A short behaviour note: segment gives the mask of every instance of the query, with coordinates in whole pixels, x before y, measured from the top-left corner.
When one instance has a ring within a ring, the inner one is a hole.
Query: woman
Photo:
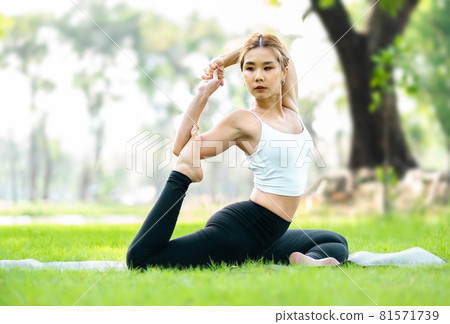
[[[277,37],[269,34],[253,34],[242,47],[214,59],[205,70],[205,74],[196,94],[189,106],[179,128],[173,150],[178,159],[160,196],[128,249],[127,256],[127,267],[145,269],[150,266],[178,267],[201,266],[216,263],[241,263],[249,259],[255,260],[262,258],[269,261],[317,266],[334,266],[348,258],[347,242],[341,235],[325,230],[288,230],[306,185],[308,163],[298,163],[306,148],[312,143],[310,135],[297,112],[297,82],[295,70],[286,48]],[[250,169],[254,171],[254,187],[249,200],[232,204],[215,213],[207,222],[205,228],[191,234],[171,240],[172,235],[184,197],[191,182],[200,182],[203,177],[200,159],[218,155],[233,145],[238,146],[248,157]],[[255,103],[250,110],[239,110],[232,112],[209,131],[199,135],[197,123],[209,97],[223,84],[223,73],[225,68],[239,62],[246,88],[255,99]]]

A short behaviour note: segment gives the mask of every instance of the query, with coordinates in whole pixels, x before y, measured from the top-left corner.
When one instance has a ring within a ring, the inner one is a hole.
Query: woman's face
[[[247,89],[256,99],[266,99],[276,95],[281,95],[281,81],[285,74],[282,70],[280,65],[274,53],[270,48],[262,47],[257,47],[247,52],[244,58],[243,68],[242,72]]]

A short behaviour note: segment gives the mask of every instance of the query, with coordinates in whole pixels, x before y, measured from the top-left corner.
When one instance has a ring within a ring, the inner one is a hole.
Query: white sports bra
[[[295,134],[284,133],[273,128],[263,122],[261,118],[251,111],[261,123],[261,134],[258,146],[257,151],[246,157],[249,163],[248,168],[254,172],[254,186],[261,191],[274,194],[288,196],[299,196],[303,194],[306,188],[308,171],[312,156],[312,152],[314,145],[310,134],[298,114],[294,112],[303,127],[303,132]]]

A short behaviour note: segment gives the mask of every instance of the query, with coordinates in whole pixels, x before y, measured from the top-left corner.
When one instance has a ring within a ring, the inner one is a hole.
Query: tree
[[[397,0],[377,2],[371,12],[366,31],[358,32],[352,29],[348,12],[344,7],[340,0],[311,0],[312,8],[318,15],[325,28],[332,43],[334,43],[345,76],[353,127],[351,154],[349,162],[350,169],[355,170],[365,167],[373,168],[387,163],[393,166],[397,174],[401,176],[410,168],[418,166],[409,150],[401,126],[396,101],[395,91],[386,91],[382,93],[379,108],[371,112],[369,108],[373,100],[373,88],[370,84],[376,63],[371,59],[393,44],[395,37],[402,33],[418,0]],[[387,71],[389,86],[394,89],[394,80],[392,74],[392,66]]]
[[[101,115],[101,111],[106,105],[108,100],[114,100],[115,96],[110,89],[110,81],[107,71],[108,67],[112,66],[117,55],[121,54],[117,44],[123,44],[127,38],[136,33],[136,23],[139,15],[137,11],[126,7],[122,4],[116,6],[111,10],[107,9],[103,1],[92,1],[81,4],[95,24],[89,19],[78,8],[74,8],[54,24],[65,41],[69,41],[80,58],[93,61],[87,66],[83,66],[74,76],[74,86],[81,90],[86,99],[88,112],[90,117],[89,130],[93,140],[93,149],[83,163],[78,192],[79,199],[83,201],[92,198],[97,198],[99,185],[102,177],[101,172],[101,155],[104,143],[104,121]],[[78,16],[82,18],[76,26],[70,22]]]
[[[39,41],[38,36],[40,31],[48,17],[43,15],[32,15],[18,17],[14,20],[4,39],[0,53],[0,62],[7,64],[10,56],[19,58],[18,66],[18,70],[29,78],[31,94],[30,107],[30,113],[33,118],[33,124],[30,131],[30,141],[28,158],[29,172],[29,197],[32,201],[38,198],[39,194],[38,188],[38,184],[41,179],[43,180],[43,188],[41,196],[48,194],[48,190],[51,179],[52,156],[48,150],[45,122],[46,114],[38,110],[36,100],[37,96],[40,91],[51,92],[54,88],[54,84],[41,75],[39,69],[39,65],[47,54],[48,50],[46,44]],[[42,179],[42,173],[46,174]]]
[[[131,55],[138,71],[138,86],[147,95],[150,105],[157,109],[149,110],[148,119],[142,122],[141,127],[152,127],[153,131],[165,132],[175,116],[183,112],[171,99],[176,84],[182,83],[192,88],[200,79],[198,75],[194,75],[191,68],[185,59],[191,54],[200,53],[211,56],[217,54],[225,39],[223,33],[215,21],[202,21],[196,15],[192,15],[185,26],[178,25],[151,11],[140,11],[121,4],[107,9],[103,1],[90,1],[81,6],[96,24],[91,21],[77,7],[63,17],[55,24],[63,40],[69,40],[81,59],[95,56],[97,64],[91,62],[77,72],[73,83],[81,90],[85,97],[90,118],[90,129],[94,144],[94,151],[83,164],[80,178],[79,199],[84,200],[97,195],[98,184],[102,181],[100,157],[103,144],[104,121],[101,117],[101,110],[106,108],[108,101],[115,96],[110,93],[108,75],[105,71],[113,64],[117,55],[126,55],[120,51],[119,46]],[[158,192],[165,183],[165,176],[157,172],[152,179]],[[162,90],[168,96],[167,100],[162,99],[155,100],[155,94],[160,95]],[[165,154],[161,151],[156,154]],[[78,24],[73,24],[74,19]],[[105,31],[106,35],[100,29]]]
[[[432,105],[434,109],[437,119],[445,136],[447,153],[449,180],[450,178],[450,111],[448,97],[450,90],[450,84],[448,81],[448,68],[450,65],[450,22],[447,14],[450,7],[449,1],[433,1],[429,0],[421,3],[420,9],[412,20],[411,32],[406,34],[406,41],[411,48],[408,54],[409,62],[408,70],[414,70],[419,77],[415,78],[417,93],[420,100]]]

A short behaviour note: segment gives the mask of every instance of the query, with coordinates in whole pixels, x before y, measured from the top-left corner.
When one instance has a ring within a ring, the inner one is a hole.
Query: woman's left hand
[[[211,78],[207,79],[203,79],[200,83],[198,87],[198,92],[202,92],[209,96],[217,90],[220,85],[221,87],[224,83],[224,79],[219,79],[219,68],[216,68],[212,74]]]

